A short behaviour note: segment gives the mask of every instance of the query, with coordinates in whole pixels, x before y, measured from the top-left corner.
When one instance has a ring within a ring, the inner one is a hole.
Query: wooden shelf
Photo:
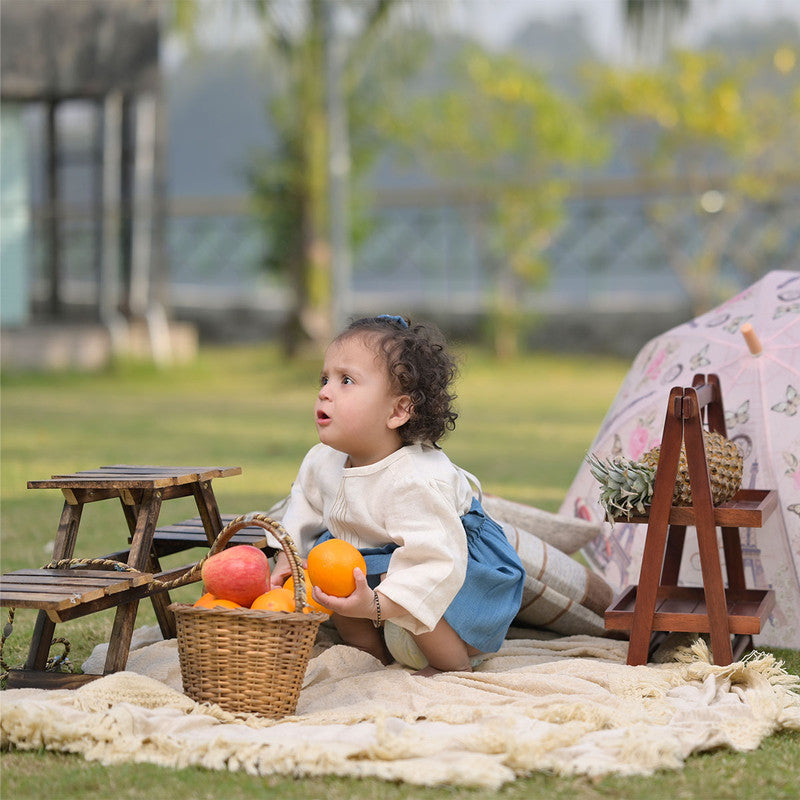
[[[211,467],[207,466],[195,467],[146,466],[134,465],[114,465],[101,467],[94,470],[84,470],[72,473],[53,475],[50,479],[27,481],[27,487],[41,489],[51,488],[62,489],[90,488],[103,489],[123,487],[127,489],[144,488],[153,489],[204,482],[216,478],[241,475],[242,467]]]
[[[153,551],[157,559],[195,548],[208,550],[211,545],[201,515],[172,524],[161,526],[155,529],[153,540]],[[252,526],[241,530],[232,537],[226,547],[245,544],[264,550],[268,556],[276,552],[274,548],[268,546],[266,534],[263,528]],[[130,554],[129,549],[112,552],[102,557],[126,562]],[[236,518],[235,514],[221,514],[221,520],[223,527]]]
[[[777,507],[779,494],[773,490],[757,490],[741,489],[731,500],[714,507],[714,523],[720,527],[762,527],[764,522]],[[695,513],[693,507],[673,506],[669,512],[668,524],[695,526]],[[625,517],[614,518],[614,522],[648,523],[650,519],[650,507],[646,506],[646,514],[633,516],[630,520]]]
[[[739,657],[746,646],[752,646],[752,635],[760,633],[776,602],[773,591],[746,589],[739,528],[760,528],[778,505],[778,493],[772,490],[740,489],[731,500],[714,507],[703,436],[705,427],[726,437],[725,418],[719,377],[697,374],[691,387],[673,387],[668,398],[660,455],[655,476],[652,503],[643,515],[614,521],[648,524],[638,585],[628,587],[605,613],[605,627],[609,630],[630,632],[627,664],[646,664],[654,639],[664,632],[689,632],[709,635],[714,663],[724,665]],[[696,529],[703,585],[697,588],[677,585],[682,558],[686,528]],[[691,507],[671,506],[680,457],[684,449],[693,502]],[[717,529],[721,529],[727,579],[726,588],[718,546]]]
[[[710,630],[704,589],[698,587],[660,586],[658,592],[651,630],[658,631],[698,632]],[[760,633],[762,624],[769,616],[775,604],[775,593],[770,590],[744,590],[736,591],[726,590],[725,597],[728,614],[729,633],[736,635],[740,634],[751,635]],[[627,587],[605,614],[605,626],[607,630],[629,631],[632,626],[637,590],[637,585]]]
[[[118,606],[122,601],[143,595],[153,576],[149,573],[86,569],[25,569],[3,574],[0,586],[0,604],[13,607],[42,609],[55,622],[61,622],[111,607]]]

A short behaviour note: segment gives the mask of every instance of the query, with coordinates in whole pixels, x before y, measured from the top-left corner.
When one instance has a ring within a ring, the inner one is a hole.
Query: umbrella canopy
[[[800,272],[774,271],[718,307],[651,340],[637,356],[590,449],[602,459],[619,454],[635,460],[660,442],[670,388],[691,386],[694,373],[717,374],[721,384],[728,437],[737,443],[744,458],[743,488],[777,490],[780,505],[760,529],[740,529],[747,587],[775,590],[776,607],[755,643],[800,649]],[[628,584],[637,584],[646,530],[643,524],[617,523],[581,551],[593,566],[618,592]],[[599,502],[600,487],[585,463],[577,474],[561,508],[561,513],[596,521],[605,518]],[[687,536],[679,578],[682,585],[702,585],[700,563],[695,536]]]

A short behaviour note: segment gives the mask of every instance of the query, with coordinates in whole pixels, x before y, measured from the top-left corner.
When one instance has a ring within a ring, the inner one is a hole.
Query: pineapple
[[[629,519],[636,514],[644,515],[652,499],[660,447],[656,447],[644,454],[635,462],[620,456],[603,460],[591,453],[587,458],[591,473],[602,485],[600,501],[609,519],[623,517]],[[718,505],[732,498],[741,486],[743,460],[737,445],[718,433],[703,431],[713,505]],[[690,506],[692,501],[685,448],[682,444],[672,504],[676,506]]]

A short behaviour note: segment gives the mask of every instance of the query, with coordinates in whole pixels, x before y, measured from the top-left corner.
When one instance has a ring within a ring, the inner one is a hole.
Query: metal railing
[[[699,262],[716,264],[715,274],[723,285],[750,283],[749,277],[774,269],[800,269],[800,181],[784,183],[777,198],[768,203],[744,202],[710,213],[702,211],[700,194],[689,186],[659,190],[651,185],[605,181],[581,189],[568,198],[564,220],[543,254],[551,266],[548,284],[523,291],[525,303],[540,309],[595,307],[635,308],[646,297],[650,305],[686,303],[686,287],[677,276]],[[353,255],[352,296],[355,306],[370,305],[387,298],[404,307],[446,307],[472,314],[485,309],[497,274],[485,242],[489,201],[442,191],[379,195],[368,218],[368,234]],[[169,203],[165,229],[170,300],[172,304],[216,308],[231,304],[278,308],[286,301],[286,277],[268,272],[262,267],[268,243],[256,220],[250,215],[247,197],[175,198]],[[61,219],[64,302],[91,302],[96,292],[94,222],[89,211],[66,208]],[[43,244],[46,213],[33,213],[33,292],[46,293]]]

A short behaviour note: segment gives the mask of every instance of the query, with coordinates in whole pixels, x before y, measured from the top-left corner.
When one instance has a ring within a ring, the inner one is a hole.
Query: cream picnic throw
[[[728,667],[713,666],[703,641],[675,652],[672,663],[635,667],[624,665],[626,644],[590,635],[507,640],[499,653],[483,662],[474,673],[450,673],[427,679],[398,667],[385,668],[366,654],[338,644],[318,645],[318,654],[310,661],[296,716],[279,721],[237,717],[214,706],[200,706],[181,693],[175,641],[157,642],[131,652],[127,671],[104,677],[75,690],[8,690],[1,695],[2,747],[39,748],[78,753],[106,764],[133,761],[176,767],[193,766],[267,774],[368,776],[428,785],[469,785],[493,787],[540,769],[562,774],[646,774],[661,768],[679,768],[691,753],[721,747],[743,751],[756,748],[763,738],[780,729],[800,729],[799,679],[786,673],[771,655],[757,653]]]

